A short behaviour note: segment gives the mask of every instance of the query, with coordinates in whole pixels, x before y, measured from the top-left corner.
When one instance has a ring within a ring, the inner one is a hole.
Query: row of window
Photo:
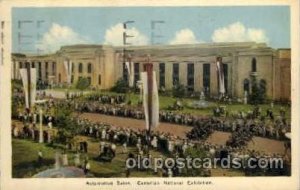
[[[194,90],[195,78],[195,70],[194,63],[188,63],[187,66],[187,90],[191,92],[195,91]],[[209,93],[210,85],[210,64],[203,64],[203,85],[205,92]],[[173,86],[175,86],[179,84],[179,78],[180,74],[179,63],[175,63],[171,66],[173,66],[172,78],[172,82]],[[159,87],[161,88],[165,88],[165,73],[166,75],[165,63],[160,63],[159,66]],[[134,77],[135,85],[139,78],[139,74],[140,70],[139,63],[135,63],[134,66]],[[227,64],[224,64],[223,66],[224,70],[225,88],[226,90],[228,86],[228,68]],[[125,64],[123,64],[123,76],[124,80],[128,81],[128,72],[126,68]]]
[[[78,73],[82,73],[83,71],[83,65],[84,64],[80,63],[78,65]],[[90,63],[88,63],[87,69],[87,73],[92,73],[92,64]],[[74,72],[74,63],[72,63],[72,72]]]
[[[38,69],[37,73],[38,75],[38,79],[41,79],[42,77],[42,63],[40,62],[34,63],[36,62],[28,63],[30,62],[25,63],[19,62],[19,66],[20,70],[22,68],[27,68],[29,66],[32,68],[36,68]],[[45,62],[45,77],[48,78],[49,72],[49,63],[47,62]],[[55,75],[56,73],[56,62],[52,62],[52,75]]]
[[[194,65],[193,63],[189,63],[188,65],[187,63],[187,90],[190,91],[194,91],[194,74],[195,70]],[[205,90],[208,94],[209,93],[210,85],[210,64],[203,64],[203,82],[204,92]],[[165,87],[165,63],[160,63],[159,66],[159,84],[160,88]],[[179,81],[179,63],[174,63],[173,66],[172,80],[173,86],[178,85]],[[228,88],[228,66],[227,64],[223,64],[224,78],[225,88],[226,92]],[[134,66],[134,74],[135,82],[140,79],[139,78],[139,63],[135,63]],[[252,58],[251,71],[253,72],[257,72],[257,65],[256,58]],[[123,67],[123,77],[127,82],[128,78],[128,72],[126,68],[124,62]]]

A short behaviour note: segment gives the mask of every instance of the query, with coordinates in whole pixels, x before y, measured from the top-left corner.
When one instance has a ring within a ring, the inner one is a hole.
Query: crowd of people
[[[203,150],[207,156],[215,158],[224,158],[228,155],[235,157],[240,157],[247,159],[254,157],[270,157],[274,156],[283,158],[286,155],[264,153],[246,149],[248,142],[255,136],[259,136],[281,140],[285,138],[285,133],[290,131],[290,125],[286,120],[284,110],[280,110],[280,115],[276,118],[270,108],[264,115],[258,106],[246,113],[242,111],[229,117],[201,117],[190,114],[185,114],[169,111],[160,111],[159,116],[161,122],[166,122],[191,126],[194,126],[189,133],[187,133],[186,138],[181,138],[170,133],[164,133],[156,131],[149,134],[144,130],[135,130],[102,123],[96,123],[86,119],[72,118],[76,122],[78,126],[79,135],[89,136],[96,139],[99,143],[99,153],[96,159],[99,161],[110,161],[114,159],[116,155],[122,153],[127,154],[128,158],[149,157],[153,157],[148,150],[154,150],[159,152],[163,155],[185,157],[189,156],[187,149]],[[68,107],[78,112],[91,112],[115,116],[128,117],[138,119],[144,119],[144,113],[142,109],[125,105],[123,105],[125,99],[124,95],[116,96],[101,95],[88,97],[83,101],[78,101],[73,98],[61,101],[51,99],[44,104],[43,124],[47,125],[51,129],[57,120],[51,112],[51,108],[56,107]],[[37,139],[37,131],[36,126],[39,121],[38,110],[36,109],[30,113],[23,111],[19,111],[15,118],[23,122],[23,128],[20,135],[15,135],[18,128],[13,126],[13,136],[17,137]],[[232,133],[225,145],[217,145],[204,142],[215,130],[228,132]],[[175,166],[171,169],[164,167],[161,171],[151,168],[157,173],[161,172],[161,176],[179,176],[190,175],[187,171],[183,171]],[[85,141],[79,142],[67,142],[66,149],[87,153],[89,142]],[[210,176],[210,170],[203,170],[202,176]],[[134,152],[128,150],[128,146],[137,148]],[[130,176],[131,169],[126,168],[126,175]],[[275,171],[281,174],[286,172],[287,168],[282,171]],[[122,151],[117,151],[117,146],[121,147]],[[216,108],[215,112],[218,112]]]
[[[90,94],[92,95],[88,95],[84,98],[89,101],[93,101],[103,104],[120,104],[125,103],[126,99],[125,95],[114,95],[98,94]]]
[[[99,140],[99,155],[98,159],[101,161],[110,161],[118,154],[122,154],[126,153],[129,157],[137,159],[139,157],[153,157],[149,152],[150,149],[161,152],[161,157],[164,154],[173,157],[180,157],[184,158],[189,156],[188,149],[193,150],[201,150],[205,152],[205,156],[212,158],[218,158],[221,160],[229,156],[232,158],[243,158],[245,161],[251,158],[268,158],[272,157],[279,158],[284,158],[284,168],[275,171],[279,175],[285,175],[288,169],[287,167],[288,161],[284,154],[271,154],[247,149],[245,146],[235,146],[230,144],[224,145],[218,145],[201,141],[194,141],[193,138],[182,138],[172,135],[169,133],[164,133],[156,131],[151,133],[149,141],[145,130],[134,130],[102,123],[94,123],[86,119],[76,119],[81,129],[81,134],[94,138]],[[161,172],[161,176],[178,176],[191,175],[188,170],[187,172],[175,167],[171,169],[162,167]],[[275,170],[270,168],[265,168],[261,170],[255,169],[250,169],[246,167],[241,169],[248,175],[255,172],[262,172],[266,173]],[[210,170],[203,170],[201,175],[205,176],[209,176]],[[136,151],[128,152],[128,146],[136,147]],[[115,151],[117,146],[122,147],[119,152]],[[130,176],[130,171],[127,171],[127,175]],[[152,168],[155,172],[159,172],[154,168]],[[139,170],[143,170],[143,168],[139,168]]]
[[[290,125],[285,117],[284,111],[280,111],[280,115],[275,118],[273,113],[269,108],[266,112],[266,114],[262,114],[260,108],[255,107],[252,111],[250,110],[246,113],[242,111],[238,113],[232,115],[232,117],[227,117],[223,118],[219,117],[206,117],[180,113],[169,111],[160,111],[159,116],[161,122],[173,123],[183,125],[194,126],[195,128],[193,132],[196,132],[194,139],[198,133],[200,139],[202,138],[202,134],[210,134],[211,128],[216,130],[232,132],[236,131],[236,127],[244,129],[246,125],[248,131],[251,130],[252,135],[276,139],[280,140],[285,138],[284,135],[285,133],[290,131]],[[83,112],[87,112],[98,113],[108,115],[132,118],[137,119],[144,119],[144,113],[142,109],[132,107],[128,106],[118,105],[100,104],[93,102],[84,102],[78,103],[77,101],[74,106],[76,111]],[[212,125],[211,127],[203,126],[205,125]]]

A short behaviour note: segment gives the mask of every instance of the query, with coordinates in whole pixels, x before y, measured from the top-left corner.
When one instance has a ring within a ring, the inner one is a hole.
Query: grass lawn
[[[40,144],[29,140],[13,139],[12,142],[12,176],[16,178],[30,177],[39,172],[47,169],[53,167],[54,163],[54,155],[55,151],[51,148],[44,145],[46,144]],[[37,162],[38,156],[38,150],[42,151],[44,158],[44,162],[45,164],[43,166],[39,166]]]
[[[188,105],[192,103],[194,101],[198,101],[198,99],[186,98],[182,98],[181,100],[184,106],[184,110],[176,111],[175,112],[190,114],[205,116],[209,116],[212,115],[212,108],[218,106],[218,105],[222,106],[226,106],[228,111],[231,113],[236,113],[240,111],[248,112],[249,110],[253,110],[254,106],[249,104],[246,105],[242,104],[235,103],[230,105],[213,101],[209,101],[209,107],[201,109],[197,109],[189,108]],[[173,105],[177,98],[172,97],[168,96],[159,96],[159,102],[160,110],[167,110],[169,106]],[[283,107],[286,112],[286,117],[290,119],[291,115],[291,107],[286,104],[274,104],[273,110],[274,116],[279,115],[279,114],[280,107]],[[131,101],[131,105],[135,107],[139,106],[138,103],[140,99],[140,95],[136,93],[127,93],[126,95],[126,99]],[[96,93],[94,94],[113,95],[117,95],[119,94],[114,92],[108,91],[98,91],[100,90],[93,91],[89,90],[85,90],[86,95]],[[68,88],[56,88],[52,90],[63,91],[69,90],[67,91],[71,92],[81,92],[77,89],[73,88],[66,89]],[[265,114],[266,110],[270,108],[270,104],[262,104],[258,106],[260,106],[262,110],[262,113]]]
[[[230,104],[221,103],[210,101],[209,103],[209,107],[201,109],[197,109],[189,108],[188,105],[192,103],[194,101],[198,101],[198,99],[186,98],[181,99],[181,100],[184,106],[184,109],[179,111],[174,111],[176,112],[190,114],[205,116],[208,116],[213,114],[212,109],[213,108],[219,105],[222,106],[226,106],[227,110],[231,113],[236,113],[240,111],[248,112],[250,110],[252,111],[254,107],[253,105],[247,104],[248,105],[233,103],[235,104],[228,105]],[[177,98],[166,96],[159,96],[159,102],[160,110],[167,110],[169,106],[173,105]],[[286,112],[287,119],[288,118],[290,118],[291,114],[291,108],[287,105],[274,104],[273,110],[274,116],[279,115],[280,106],[281,107],[283,107]],[[126,99],[131,101],[132,106],[138,106],[138,103],[140,99],[140,95],[138,94],[133,93],[129,93],[127,94],[126,95]],[[258,106],[260,106],[263,114],[266,114],[266,110],[270,108],[270,104],[262,104]],[[118,94],[113,92],[107,91],[96,91],[96,93],[110,95],[116,95]]]
[[[19,139],[13,139],[12,142],[13,151],[12,162],[12,173],[14,178],[26,178],[31,177],[37,173],[47,169],[54,168],[55,149],[45,144],[40,144],[29,140]],[[127,154],[122,154],[122,146],[117,146],[117,153],[115,158],[110,162],[100,162],[95,160],[98,154],[99,150],[99,142],[87,137],[80,137],[81,139],[85,139],[89,142],[88,151],[88,155],[81,155],[81,158],[88,156],[90,162],[91,168],[91,172],[94,176],[99,178],[118,177],[125,177],[125,159],[127,158]],[[233,170],[217,168],[212,170],[212,176],[244,176],[243,172],[237,170]],[[135,170],[131,172],[130,177],[159,177],[151,171],[139,171]],[[37,162],[38,154],[39,149],[43,152],[44,158],[44,162],[43,166],[39,166]],[[74,152],[68,152],[69,164],[71,165],[73,164]],[[155,151],[151,151],[151,155],[154,157],[158,157],[162,153]],[[136,153],[136,147],[128,147],[128,151],[131,152]]]

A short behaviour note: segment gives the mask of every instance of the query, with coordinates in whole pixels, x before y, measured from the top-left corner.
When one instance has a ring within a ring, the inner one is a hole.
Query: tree
[[[57,135],[56,138],[56,142],[60,143],[65,144],[69,142],[78,134],[80,129],[79,128],[75,120],[73,120],[71,116],[72,112],[67,106],[61,106],[55,109],[55,119],[56,123],[55,123],[58,129]]]
[[[118,93],[127,93],[129,90],[128,84],[127,83],[124,79],[120,78],[111,89],[111,91]]]
[[[173,88],[172,92],[174,97],[179,98],[183,98],[185,94],[185,89],[184,85],[180,84],[176,85],[173,87]]]
[[[89,82],[88,78],[84,77],[81,78],[80,77],[76,84],[76,88],[80,90],[84,90],[88,88],[90,85],[90,80]]]
[[[260,83],[258,84],[256,77],[252,77],[251,86],[251,93],[249,97],[250,99],[250,103],[253,104],[259,104],[264,103],[264,102],[266,98],[266,84],[265,80],[260,80]]]

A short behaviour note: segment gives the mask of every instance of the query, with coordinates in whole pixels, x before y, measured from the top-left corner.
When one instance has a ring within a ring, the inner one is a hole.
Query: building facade
[[[67,83],[67,73],[63,62],[68,61],[72,66],[71,83],[76,83],[80,77],[87,77],[93,87],[100,89],[110,89],[120,77],[126,79],[128,74],[124,63],[129,55],[134,67],[134,79],[136,83],[140,78],[140,72],[143,71],[143,64],[147,63],[149,57],[157,74],[157,82],[160,88],[167,90],[172,89],[174,85],[181,84],[185,86],[188,92],[199,92],[203,91],[211,95],[218,95],[218,83],[216,61],[216,57],[222,57],[226,94],[235,97],[244,97],[245,91],[249,94],[251,90],[252,77],[255,77],[258,84],[265,86],[267,98],[275,100],[290,100],[291,82],[291,60],[290,49],[274,49],[262,43],[246,42],[238,43],[220,43],[189,45],[163,45],[141,46],[118,47],[103,45],[81,45],[63,46],[60,50],[53,54],[45,55],[31,55],[13,54],[12,59],[12,79],[20,79],[19,69],[25,67],[25,63],[30,63],[32,67],[37,68],[37,77],[39,80],[46,81],[57,84],[63,84]]]

